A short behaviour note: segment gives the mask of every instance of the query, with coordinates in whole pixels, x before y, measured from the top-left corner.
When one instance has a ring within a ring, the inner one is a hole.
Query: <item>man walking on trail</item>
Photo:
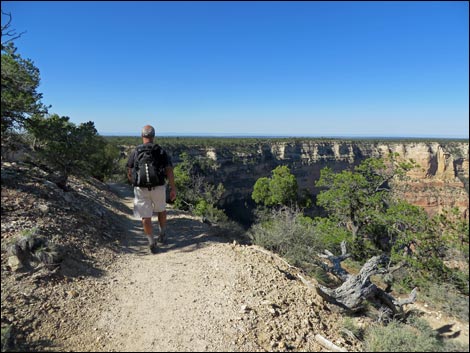
[[[157,245],[153,234],[152,217],[154,210],[158,215],[158,219],[160,227],[160,232],[158,238],[158,242],[164,243],[166,239],[166,223],[167,219],[166,210],[166,179],[170,187],[170,200],[174,201],[176,197],[176,190],[171,159],[168,155],[158,144],[154,144],[155,132],[154,128],[147,124],[142,130],[141,136],[143,144],[138,146],[130,155],[127,164],[127,173],[128,179],[134,186],[134,216],[141,218],[145,234],[148,238],[150,250],[154,255],[157,251]]]

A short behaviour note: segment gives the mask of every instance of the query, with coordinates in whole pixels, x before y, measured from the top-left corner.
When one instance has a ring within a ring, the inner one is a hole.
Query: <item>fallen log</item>
[[[327,258],[333,265],[323,267],[335,275],[344,283],[337,288],[333,289],[318,284],[316,289],[318,294],[325,300],[342,308],[350,312],[356,312],[364,308],[364,301],[377,301],[383,306],[388,308],[387,312],[394,316],[401,315],[404,313],[403,306],[415,302],[417,295],[417,288],[413,289],[409,297],[403,300],[398,300],[371,282],[370,277],[375,274],[381,274],[388,273],[387,269],[380,266],[386,265],[388,260],[386,256],[375,256],[368,260],[363,266],[357,275],[351,275],[341,267],[341,262],[350,256],[346,251],[345,244],[342,244],[342,254],[339,256],[334,256],[330,251],[320,257]]]

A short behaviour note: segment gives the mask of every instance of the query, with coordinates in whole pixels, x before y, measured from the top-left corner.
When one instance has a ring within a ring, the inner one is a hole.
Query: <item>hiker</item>
[[[170,187],[170,200],[174,201],[176,197],[176,189],[174,180],[173,167],[170,156],[157,144],[154,144],[155,132],[154,128],[147,124],[142,130],[141,136],[143,144],[138,146],[130,155],[127,164],[126,163],[128,180],[134,185],[134,216],[142,219],[144,232],[148,239],[151,253],[155,254],[157,251],[157,244],[153,235],[152,216],[154,211],[157,212],[160,229],[159,235],[157,239],[159,243],[164,243],[166,239],[166,223],[167,219],[166,208],[166,179]]]

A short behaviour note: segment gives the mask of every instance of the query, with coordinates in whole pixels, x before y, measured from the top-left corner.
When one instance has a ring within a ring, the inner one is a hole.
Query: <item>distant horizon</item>
[[[202,138],[206,137],[223,138],[308,138],[329,139],[327,138],[336,139],[352,139],[350,138],[359,139],[444,139],[465,140],[469,140],[469,137],[461,136],[442,136],[436,135],[432,136],[424,135],[419,136],[419,135],[412,136],[412,135],[405,136],[393,135],[388,136],[370,135],[357,135],[353,134],[349,135],[325,135],[303,134],[268,134],[246,133],[188,133],[166,132],[157,133],[156,138],[161,137],[192,137],[196,138],[200,137]],[[138,133],[131,134],[125,133],[100,133],[101,136],[110,137],[141,137]]]

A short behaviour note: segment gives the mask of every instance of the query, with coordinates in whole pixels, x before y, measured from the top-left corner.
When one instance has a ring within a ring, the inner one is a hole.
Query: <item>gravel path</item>
[[[141,230],[140,221],[129,218],[129,237],[125,255],[121,257],[105,280],[110,283],[111,292],[107,301],[108,306],[101,314],[96,323],[98,349],[113,351],[229,351],[240,349],[233,345],[236,329],[229,324],[234,321],[237,315],[236,303],[232,300],[237,273],[237,263],[235,254],[230,245],[221,242],[220,238],[211,236],[209,227],[195,218],[174,210],[168,210],[168,239],[166,244],[160,246],[158,254],[151,254],[146,245],[147,241]],[[132,210],[132,195],[127,193],[125,189],[118,190],[127,206]]]
[[[241,246],[215,234],[212,228],[186,213],[174,210],[168,210],[168,242],[160,247],[158,254],[151,254],[139,220],[132,219],[132,194],[125,186],[113,185],[113,189],[123,200],[128,209],[121,228],[126,232],[123,243],[123,251],[108,269],[106,275],[97,279],[82,290],[89,296],[79,326],[71,329],[58,346],[58,350],[79,351],[276,351],[296,350],[301,351],[322,351],[323,347],[316,342],[314,336],[320,332],[330,339],[336,339],[338,344],[347,344],[337,333],[342,321],[340,314],[326,311],[323,302],[314,292],[301,283],[284,261],[254,246]]]

